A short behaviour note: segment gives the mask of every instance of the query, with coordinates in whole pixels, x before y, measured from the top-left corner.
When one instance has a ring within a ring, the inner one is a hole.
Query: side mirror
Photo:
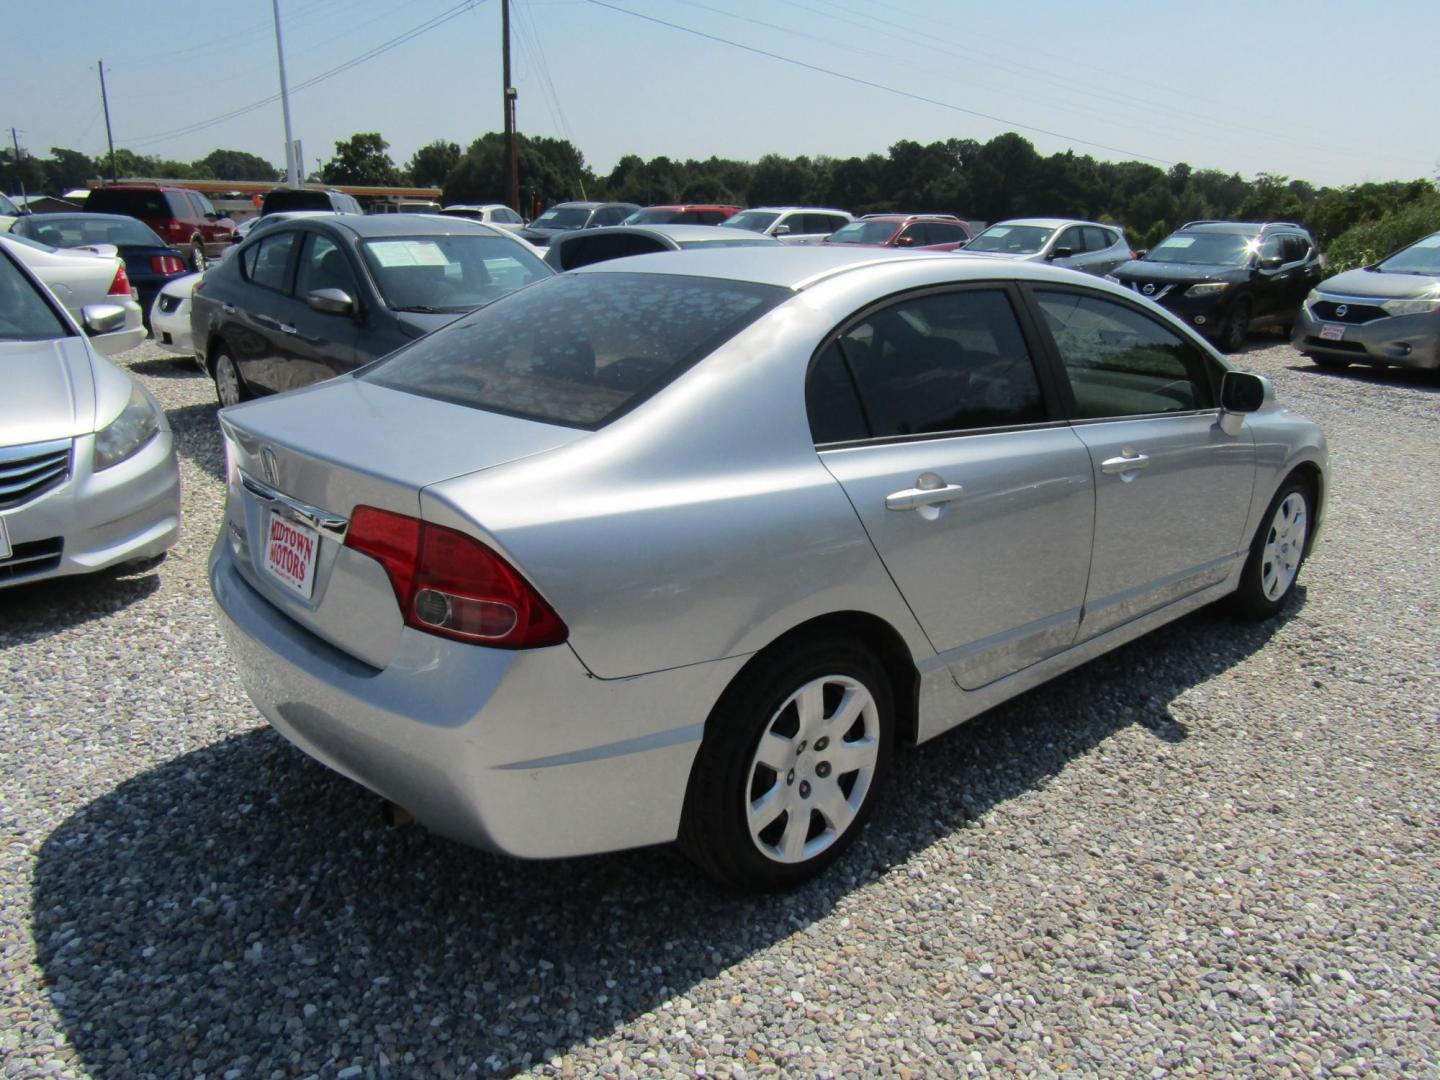
[[[900,246],[904,247],[913,246],[915,242],[915,238],[911,236],[902,236],[896,239],[896,246]]]
[[[82,307],[82,321],[85,332],[91,336],[106,334],[123,329],[126,321],[126,311],[123,306],[112,304],[96,304]]]
[[[325,288],[310,292],[307,297],[307,302],[312,309],[322,314],[343,315],[351,314],[355,308],[355,303],[352,297],[343,290],[335,288]]]
[[[1282,256],[1268,256],[1259,258],[1259,268],[1265,270],[1272,270],[1277,269],[1284,264]]]
[[[789,225],[785,224],[781,224],[776,226],[773,231],[773,235],[777,236],[789,235],[792,231]]]
[[[1273,397],[1273,388],[1268,379],[1248,372],[1231,370],[1224,373],[1221,386],[1221,408],[1219,425],[1227,435],[1239,435],[1245,414],[1257,412]]]
[[[1148,249],[1136,249],[1133,257],[1137,260],[1144,260],[1148,254]]]
[[[1052,249],[1048,255],[1046,256],[1047,260],[1054,260],[1072,257],[1074,253],[1073,248],[1061,246]]]

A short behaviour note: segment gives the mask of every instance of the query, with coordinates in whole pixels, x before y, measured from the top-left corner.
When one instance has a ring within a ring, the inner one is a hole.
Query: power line
[[[1150,161],[1169,167],[1176,162],[1101,143],[972,109],[817,65],[644,14],[600,0],[586,0],[591,4],[771,59],[916,101],[1001,124],[1126,156],[1133,159]]]
[[[314,86],[379,56],[483,4],[487,0],[463,0],[463,2],[365,52],[292,87],[289,91],[293,94]],[[148,145],[197,132],[237,118],[276,102],[281,96],[277,93],[214,117],[166,131],[124,140],[132,147]]]

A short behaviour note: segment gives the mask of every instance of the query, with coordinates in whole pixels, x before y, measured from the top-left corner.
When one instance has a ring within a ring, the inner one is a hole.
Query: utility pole
[[[11,132],[14,149],[14,158],[16,173],[16,177],[22,201],[25,205],[25,212],[30,212],[28,204],[28,196],[25,188],[21,166],[21,151],[19,146],[17,129],[12,126]]]
[[[102,97],[102,106],[104,114],[109,152],[109,165],[110,179],[112,183],[117,180],[112,131],[104,73],[103,58],[98,61],[99,78]]]
[[[276,42],[284,127],[287,185],[293,187],[300,187],[300,166],[296,159],[292,131],[279,8],[279,0],[272,0],[272,5]]]
[[[517,93],[511,81],[509,0],[502,0],[501,8],[502,12],[503,101],[506,150],[507,203],[513,209],[524,214],[520,207],[517,140],[515,114]]]

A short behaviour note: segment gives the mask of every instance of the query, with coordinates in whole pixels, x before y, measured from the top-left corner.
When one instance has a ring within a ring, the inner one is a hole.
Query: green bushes
[[[1377,217],[1359,222],[1342,232],[1325,250],[1327,258],[1327,272],[1334,273],[1373,263],[1391,252],[1435,231],[1440,231],[1440,192],[1432,187],[1412,200]]]

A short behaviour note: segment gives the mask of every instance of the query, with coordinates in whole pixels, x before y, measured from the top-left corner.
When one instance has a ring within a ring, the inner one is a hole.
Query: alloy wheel
[[[754,846],[769,859],[783,863],[802,863],[825,851],[846,833],[868,796],[875,774],[881,745],[879,710],[870,692],[860,681],[844,675],[828,675],[812,680],[795,691],[771,717],[753,754],[747,781],[746,821]]]
[[[1299,491],[1292,491],[1283,499],[1273,515],[1267,535],[1261,561],[1261,588],[1266,598],[1272,601],[1280,599],[1290,587],[1296,577],[1303,554],[1308,528],[1308,516],[1305,498]]]
[[[218,400],[223,407],[239,404],[243,398],[238,372],[232,359],[228,355],[222,354],[215,360],[214,378]]]

